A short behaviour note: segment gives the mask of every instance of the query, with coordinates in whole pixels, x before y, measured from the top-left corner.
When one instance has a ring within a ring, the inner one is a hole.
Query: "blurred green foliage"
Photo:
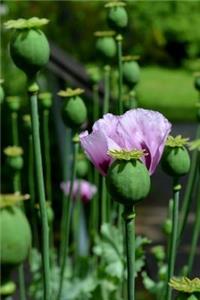
[[[191,121],[195,120],[196,116],[196,104],[198,96],[193,86],[193,78],[190,73],[183,70],[175,70],[165,69],[158,67],[148,67],[142,68],[141,75],[141,81],[137,89],[139,105],[140,106],[145,108],[158,110],[171,120],[182,121]]]
[[[147,63],[159,63],[163,65],[179,66],[183,63],[185,59],[194,60],[200,55],[200,1],[185,1],[173,0],[171,1],[127,1],[127,8],[129,16],[129,24],[125,36],[125,47],[127,53],[136,53],[142,55],[142,62]],[[4,1],[8,7],[8,13],[5,17],[6,19],[23,17],[27,18],[32,16],[45,17],[49,18],[51,22],[46,29],[49,39],[57,43],[63,48],[73,55],[85,62],[93,60],[97,57],[93,47],[94,41],[93,31],[106,29],[106,10],[104,7],[105,1],[91,1],[83,0],[80,1]]]

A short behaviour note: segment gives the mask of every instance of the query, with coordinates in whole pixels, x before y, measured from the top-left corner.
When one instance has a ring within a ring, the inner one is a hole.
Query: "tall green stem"
[[[110,92],[110,66],[108,65],[104,67],[104,94],[105,92],[104,97],[103,110],[103,114],[105,114],[109,112],[109,108]]]
[[[198,176],[197,181],[198,186],[197,190],[196,209],[195,221],[193,230],[191,246],[190,251],[188,262],[188,275],[191,275],[191,273],[194,261],[196,251],[199,237],[200,235],[200,183],[199,185],[200,176]],[[200,163],[200,160],[199,161]]]
[[[70,224],[71,218],[72,202],[72,198],[73,186],[76,174],[76,164],[79,146],[79,145],[80,144],[76,143],[74,145],[74,149],[72,166],[72,170],[70,183],[70,187],[69,194],[64,204],[63,209],[64,221],[63,225],[64,233],[62,236],[62,248],[61,246],[62,251],[61,266],[60,278],[58,294],[57,299],[58,300],[60,299],[62,292],[64,273],[66,265],[67,258],[68,252],[69,242]]]
[[[14,146],[18,146],[19,144],[18,128],[18,116],[17,112],[13,112],[11,113],[12,127],[12,138],[13,144]]]
[[[49,232],[47,215],[45,195],[43,172],[42,160],[41,151],[40,137],[39,126],[38,107],[37,98],[37,93],[39,89],[35,82],[29,89],[30,98],[31,114],[31,121],[33,141],[34,155],[34,159],[38,192],[41,221],[42,241],[42,260],[43,268],[44,300],[50,300],[50,272],[49,249]]]
[[[104,175],[102,178],[102,189],[101,204],[101,225],[105,223],[107,220],[107,199],[106,184],[106,180]]]
[[[52,203],[52,194],[51,171],[51,167],[50,150],[49,131],[49,110],[45,109],[43,112],[43,126],[44,144],[44,154],[46,173],[45,171],[46,177],[46,190],[47,198],[50,203]]]
[[[29,156],[28,161],[29,159],[28,168],[28,181],[30,197],[30,203],[31,209],[30,207],[31,215],[31,221],[33,236],[33,246],[37,246],[36,245],[38,241],[37,228],[37,220],[35,208],[35,193],[34,174],[34,168],[33,161],[34,163],[33,156],[33,143],[32,136],[33,135],[29,134]]]
[[[134,207],[130,206],[125,206],[124,209],[125,230],[126,240],[126,247],[127,267],[128,272],[127,285],[127,289],[128,299],[126,300],[135,300],[135,211]]]
[[[118,82],[118,113],[121,114],[123,113],[123,107],[122,96],[123,82],[122,65],[122,43],[123,37],[120,35],[118,35],[116,39],[117,39],[118,58],[118,77],[119,75]]]
[[[92,216],[91,217],[91,232],[93,233],[98,231],[99,225],[99,195],[98,190],[99,192],[99,187],[100,177],[98,172],[95,168],[94,170],[94,183],[97,188],[97,192],[94,197],[94,198],[91,203]]]
[[[166,288],[166,295],[165,299],[167,300],[171,300],[172,298],[172,291],[168,283],[169,283],[170,279],[174,276],[175,263],[176,257],[177,241],[178,229],[179,209],[179,195],[181,187],[178,183],[176,179],[174,179],[173,188],[173,201],[172,220],[172,230],[170,238],[170,248],[168,260],[168,270]]]
[[[94,84],[93,87],[93,122],[95,122],[99,117],[99,97],[98,88],[98,84]]]
[[[189,213],[191,204],[191,199],[194,188],[194,186],[196,175],[198,165],[197,163],[198,155],[198,151],[196,150],[194,150],[192,157],[191,166],[188,181],[184,197],[182,207],[181,207],[179,231],[179,243],[180,241],[182,236],[186,225],[187,223]],[[200,138],[200,126],[199,124],[197,128],[196,139]]]
[[[26,294],[25,283],[24,272],[24,268],[23,264],[22,264],[18,266],[18,272],[19,284],[19,288],[20,300],[26,300]],[[13,179],[13,186],[14,192],[22,193],[21,192],[21,184],[20,175],[20,171],[15,171]]]

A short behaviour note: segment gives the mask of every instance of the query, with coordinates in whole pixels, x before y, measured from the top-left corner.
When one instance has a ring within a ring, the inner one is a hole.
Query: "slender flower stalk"
[[[120,35],[119,34],[116,38],[117,42],[118,62],[118,77],[119,75],[118,82],[118,113],[121,114],[123,113],[123,102],[122,97],[123,79],[122,62],[122,43],[123,37]]]
[[[105,223],[106,221],[107,223],[107,197],[106,186],[106,182],[105,177],[102,177],[102,188],[101,203],[101,225]]]
[[[12,131],[12,135],[13,145],[18,146],[19,144],[18,126],[18,116],[17,112],[13,112],[11,113]]]
[[[49,231],[47,215],[46,207],[45,192],[44,186],[43,171],[41,151],[40,135],[39,128],[38,106],[37,99],[37,95],[39,88],[37,83],[33,82],[29,87],[28,91],[30,96],[31,116],[31,121],[33,141],[35,167],[38,190],[39,203],[41,220],[42,238],[42,259],[43,269],[44,291],[44,300],[50,300],[50,272],[49,249]]]
[[[126,252],[127,260],[128,280],[127,288],[128,296],[128,300],[135,300],[135,272],[136,274],[135,267],[135,211],[134,207],[130,206],[125,206],[124,209],[125,230],[126,236]]]
[[[196,209],[195,222],[194,224],[192,238],[191,245],[188,262],[187,267],[187,271],[188,275],[191,275],[191,273],[194,262],[195,255],[197,247],[198,241],[200,234],[200,187],[199,183],[200,177],[199,175],[196,182],[198,186],[197,188],[196,201],[197,206]]]
[[[105,93],[104,97],[103,110],[103,114],[105,114],[109,112],[109,106],[110,102],[109,104],[110,96],[110,70],[111,70],[109,65],[106,65],[104,68],[104,93]]]
[[[28,161],[29,159],[29,164],[28,173],[29,171],[28,181],[30,196],[31,215],[31,219],[33,234],[33,245],[36,245],[38,241],[37,226],[37,220],[35,208],[35,192],[34,173],[34,167],[33,148],[33,143],[32,136],[33,135],[29,134],[29,156]]]
[[[178,183],[176,178],[174,179],[173,188],[173,201],[172,220],[172,230],[170,240],[170,248],[168,260],[168,271],[167,276],[166,291],[166,295],[165,299],[167,300],[171,300],[172,298],[172,291],[170,285],[169,287],[169,282],[170,280],[174,275],[175,266],[176,256],[177,243],[178,229],[179,209],[179,195],[181,187]]]
[[[76,165],[78,152],[79,146],[78,142],[74,142],[74,148],[72,166],[71,181],[70,187],[69,194],[64,204],[63,211],[63,215],[65,216],[63,226],[64,231],[64,235],[62,236],[62,240],[61,251],[62,249],[61,266],[60,277],[59,288],[57,298],[59,300],[62,294],[62,290],[64,277],[64,273],[66,265],[68,252],[69,244],[69,240],[70,226],[71,218],[72,204],[73,188],[74,182],[76,175]]]
[[[48,109],[44,109],[43,112],[43,131],[44,147],[44,151],[45,155],[44,156],[45,160],[46,174],[46,190],[47,198],[50,203],[52,203],[52,190],[51,171],[51,167],[50,150],[49,131],[49,111]]]
[[[94,84],[93,87],[93,122],[95,122],[99,117],[99,97],[98,88],[98,84]]]
[[[188,181],[185,192],[183,202],[181,209],[180,216],[179,235],[179,241],[178,239],[179,243],[181,239],[186,225],[187,223],[189,213],[192,201],[191,200],[192,195],[194,190],[194,185],[196,177],[196,174],[198,166],[197,162],[198,158],[198,151],[196,150],[194,150],[191,161],[191,166]],[[196,139],[200,138],[200,125],[198,125],[196,136]]]

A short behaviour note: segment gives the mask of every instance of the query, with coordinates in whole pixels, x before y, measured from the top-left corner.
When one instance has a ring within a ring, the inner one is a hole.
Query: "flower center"
[[[180,135],[179,135],[175,137],[171,136],[169,136],[166,142],[166,146],[173,147],[171,148],[178,147],[183,147],[183,146],[188,144],[188,142],[189,138],[184,138]]]
[[[128,160],[126,161],[133,160],[137,160],[144,156],[148,155],[148,153],[146,153],[144,149],[140,150],[136,149],[130,150],[120,149],[122,150],[117,150],[113,149],[108,151],[107,154],[113,158],[120,160]]]

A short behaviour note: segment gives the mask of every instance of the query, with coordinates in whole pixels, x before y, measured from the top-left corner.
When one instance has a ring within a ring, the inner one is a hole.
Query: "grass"
[[[139,84],[137,89],[139,104],[139,106],[150,109],[157,110],[164,114],[168,118],[172,121],[187,122],[195,121],[196,110],[195,106],[197,101],[198,96],[193,86],[193,78],[192,74],[183,70],[173,70],[156,67],[143,67],[141,73],[141,80]]]

